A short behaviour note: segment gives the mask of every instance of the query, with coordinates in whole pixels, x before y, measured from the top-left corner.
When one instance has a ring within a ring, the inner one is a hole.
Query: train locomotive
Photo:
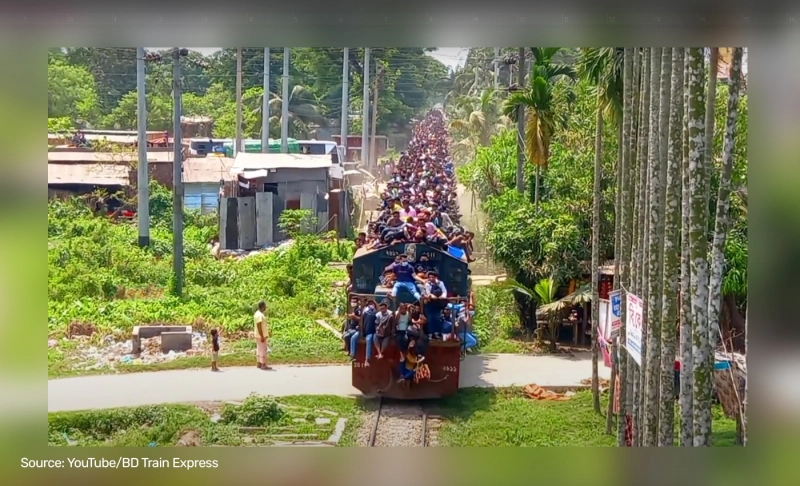
[[[400,350],[395,339],[391,339],[380,360],[373,355],[367,362],[367,342],[362,336],[358,341],[354,359],[352,363],[352,386],[366,395],[409,400],[442,398],[458,391],[460,369],[465,350],[463,339],[429,339],[424,334],[425,348],[424,357],[425,373],[417,372],[413,380],[402,380],[399,375],[402,368]],[[467,305],[474,304],[467,260],[461,255],[454,255],[445,250],[421,243],[398,243],[383,248],[371,250],[362,248],[355,254],[352,271],[352,286],[348,301],[387,303],[390,310],[395,311],[400,304],[415,304],[416,298],[405,289],[399,289],[395,298],[390,297],[391,289],[381,284],[381,276],[388,265],[392,264],[399,255],[405,255],[411,265],[424,261],[427,267],[435,270],[449,293],[446,302]],[[422,309],[433,304],[422,299]]]

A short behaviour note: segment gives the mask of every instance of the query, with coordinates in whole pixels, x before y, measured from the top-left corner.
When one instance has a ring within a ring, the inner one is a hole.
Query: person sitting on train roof
[[[367,244],[367,234],[364,232],[359,232],[357,236],[355,241],[356,247],[356,249],[359,249]]]
[[[361,322],[362,311],[361,306],[357,298],[353,297],[350,302],[350,310],[347,315],[343,330],[342,337],[344,344],[344,351],[350,353],[351,340],[354,335],[358,333]]]
[[[365,366],[368,367],[372,354],[373,343],[376,324],[376,305],[374,300],[370,300],[362,311],[362,322],[361,329],[351,336],[350,351],[351,361],[355,361],[356,357],[358,341],[362,336],[366,339],[366,355]]]
[[[385,268],[394,274],[396,281],[389,295],[395,299],[400,289],[404,289],[414,296],[415,301],[421,300],[421,295],[416,286],[416,276],[413,267],[407,262],[407,255],[401,254],[398,260]]]

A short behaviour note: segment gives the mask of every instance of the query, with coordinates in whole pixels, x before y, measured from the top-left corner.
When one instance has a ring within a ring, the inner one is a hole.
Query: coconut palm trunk
[[[705,192],[705,178],[708,173],[705,166],[704,147],[705,141],[704,132],[705,98],[703,48],[690,48],[688,54],[690,59],[689,86],[689,112],[688,116],[689,134],[690,229],[689,240],[690,245],[693,357],[694,364],[693,397],[693,443],[695,447],[709,446],[711,442],[712,371],[710,333],[708,329],[708,244],[707,240],[708,218],[708,203]]]
[[[682,186],[683,132],[684,52],[683,48],[674,48],[672,54],[671,91],[670,96],[669,147],[666,183],[664,239],[662,320],[661,337],[662,342],[659,423],[659,446],[674,446],[674,420],[675,410],[674,369],[677,335],[678,299],[680,271],[681,190]]]
[[[632,284],[632,246],[635,239],[633,229],[635,221],[635,173],[636,161],[634,149],[637,141],[636,129],[638,116],[639,74],[641,67],[640,58],[640,50],[628,48],[624,52],[623,82],[624,86],[622,134],[622,156],[617,177],[618,192],[620,193],[618,218],[620,222],[620,232],[619,247],[615,249],[615,259],[624,262],[624,273],[618,280],[623,281],[628,289]],[[620,412],[618,422],[618,446],[626,445],[627,418],[631,413],[632,372],[635,368],[626,352],[620,352],[617,364],[620,383]],[[621,302],[621,313],[624,321],[626,317],[626,300],[623,295]],[[620,328],[619,343],[625,343],[625,325]],[[630,154],[626,153],[630,148]],[[623,164],[625,169],[623,174]]]
[[[648,200],[646,245],[647,255],[645,262],[647,281],[645,296],[645,314],[643,330],[643,391],[642,396],[643,404],[641,442],[643,446],[654,446],[657,432],[658,411],[658,361],[660,357],[660,323],[652,318],[659,315],[660,301],[656,303],[658,272],[658,244],[661,239],[658,233],[659,196],[661,187],[660,174],[659,138],[660,128],[660,99],[662,60],[663,48],[653,48],[651,55],[651,69],[650,78],[651,92],[649,112],[650,120],[648,155],[648,189],[646,193]]]
[[[593,405],[596,412],[601,413],[598,364],[599,358],[599,345],[598,341],[599,335],[599,277],[600,225],[602,197],[601,187],[602,167],[602,148],[603,116],[599,96],[596,119],[595,152],[594,183],[592,230],[592,288],[591,321],[592,363],[592,383]]]
[[[681,419],[680,444],[684,447],[693,447],[693,359],[692,336],[691,280],[689,235],[690,225],[689,161],[689,135],[688,118],[689,96],[689,61],[688,50],[684,48],[684,93],[682,175],[681,234],[681,268],[680,291],[680,351],[681,355],[680,384],[680,396],[679,400]]]
[[[743,48],[734,49],[731,68],[729,94],[722,159],[722,170],[720,178],[716,210],[714,235],[711,252],[711,261],[709,285],[708,315],[710,332],[710,339],[713,346],[719,334],[719,323],[722,310],[722,286],[724,275],[725,257],[724,252],[727,233],[730,223],[729,211],[730,207],[731,180],[733,165],[733,154],[735,143],[735,136],[739,113],[739,107],[742,79],[742,66]]]

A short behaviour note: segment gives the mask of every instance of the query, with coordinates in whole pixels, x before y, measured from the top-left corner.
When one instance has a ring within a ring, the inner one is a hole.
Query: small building
[[[200,209],[204,214],[217,211],[222,197],[229,197],[237,193],[237,178],[230,173],[234,163],[234,159],[225,157],[209,157],[205,158],[188,158],[183,163],[184,205],[185,209]]]
[[[103,163],[92,163],[88,164],[48,164],[48,198],[63,198],[82,195],[91,193],[99,189],[103,189],[110,193],[126,190],[130,185],[129,172],[127,167],[122,165]]]
[[[230,171],[237,179],[237,196],[222,198],[220,209],[220,245],[222,249],[240,249],[249,250],[282,240],[286,237],[278,226],[279,217],[286,209],[308,209],[318,218],[320,231],[341,229],[346,223],[343,209],[346,205],[339,202],[344,199],[345,192],[341,188],[341,181],[332,182],[329,171],[335,163],[336,154],[325,155],[280,154],[239,153]]]

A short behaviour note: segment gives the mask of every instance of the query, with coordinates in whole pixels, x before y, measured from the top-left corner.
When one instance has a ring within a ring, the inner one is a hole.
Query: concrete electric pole
[[[183,248],[183,195],[182,170],[182,142],[181,123],[182,105],[181,69],[180,62],[182,57],[188,55],[188,50],[176,47],[173,53],[173,84],[174,126],[173,140],[174,144],[173,167],[173,255],[174,291],[177,296],[182,296],[184,273]]]
[[[378,115],[378,103],[380,87],[383,73],[383,66],[376,63],[376,76],[373,97],[372,117],[371,126],[370,147],[369,151],[370,165],[377,168],[376,141],[377,117]]]
[[[524,106],[520,104],[517,109],[518,111],[517,115],[518,147],[518,158],[516,172],[516,186],[517,190],[520,194],[524,193],[525,185],[524,177],[525,159],[525,148],[524,144],[525,124],[525,113]],[[519,48],[518,61],[518,85],[521,90],[524,87],[525,73],[525,48]]]
[[[365,48],[364,55],[363,74],[362,78],[363,86],[363,101],[362,124],[361,163],[368,172],[370,170],[369,161],[369,155],[368,150],[369,146],[368,142],[369,108],[369,104],[370,86],[369,82],[370,72],[370,48]]]
[[[242,48],[237,49],[236,94],[236,117],[235,144],[234,157],[242,151]]]
[[[262,153],[269,153],[269,123],[270,113],[269,104],[270,92],[269,88],[270,82],[269,78],[270,74],[270,48],[266,47],[264,49],[263,87],[262,112],[262,132],[261,136],[262,148]]]
[[[149,177],[147,155],[147,122],[146,89],[145,52],[144,48],[137,48],[137,93],[138,97],[137,108],[138,154],[138,180],[137,184],[138,198],[137,213],[139,237],[138,242],[139,247],[147,247],[150,243],[149,220]]]
[[[281,125],[281,153],[289,153],[288,142],[289,118],[289,70],[290,48],[284,46],[282,82]]]
[[[343,72],[342,99],[341,122],[341,132],[340,130],[341,139],[340,143],[344,149],[345,157],[347,153],[348,124],[349,120],[349,48],[345,47],[343,54]]]

